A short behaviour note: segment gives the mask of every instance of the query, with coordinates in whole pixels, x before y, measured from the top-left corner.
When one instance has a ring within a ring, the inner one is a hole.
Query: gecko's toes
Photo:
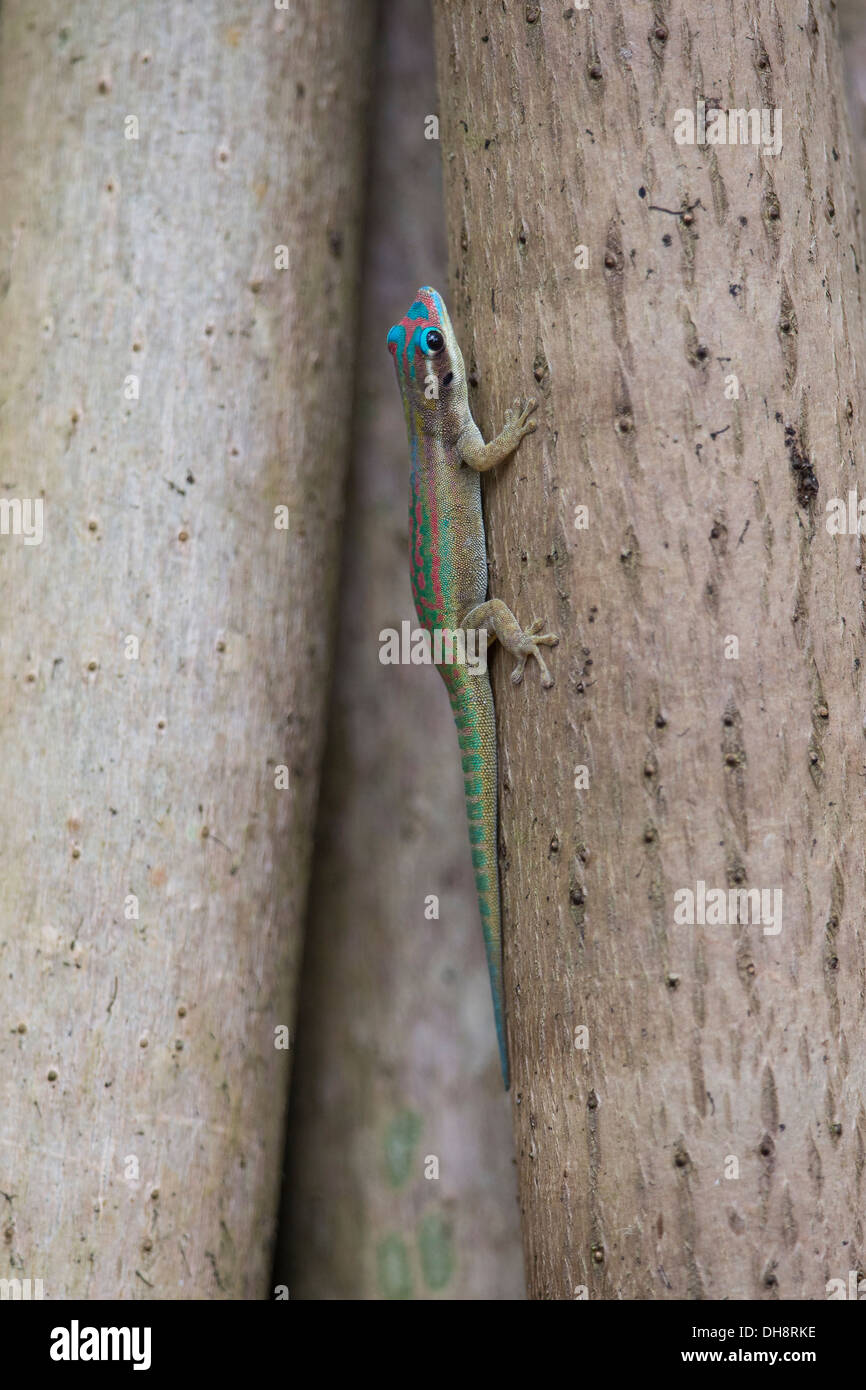
[[[543,645],[554,646],[559,644],[559,635],[552,633],[543,633],[542,630],[545,625],[545,620],[541,618],[533,621],[527,629],[525,635],[532,638],[536,645]]]
[[[550,688],[554,685],[554,681],[553,677],[548,674],[547,676],[542,676],[541,683],[543,688]]]
[[[514,668],[511,676],[511,680],[514,685],[519,685],[523,679],[523,666],[521,665]]]

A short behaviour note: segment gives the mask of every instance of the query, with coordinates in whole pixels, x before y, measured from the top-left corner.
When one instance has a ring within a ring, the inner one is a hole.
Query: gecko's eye
[[[445,341],[444,336],[440,330],[435,328],[426,328],[420,336],[420,345],[425,355],[431,356],[439,353],[445,348]]]

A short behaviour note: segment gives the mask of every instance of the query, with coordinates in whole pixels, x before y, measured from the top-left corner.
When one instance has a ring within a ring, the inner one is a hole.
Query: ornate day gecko
[[[411,457],[410,502],[410,566],[413,595],[420,624],[429,631],[482,629],[518,659],[511,680],[520,683],[528,657],[537,661],[545,688],[554,684],[539,647],[555,645],[559,639],[536,620],[525,631],[502,599],[487,599],[488,573],[479,475],[509,457],[537,424],[530,417],[538,402],[515,400],[502,432],[486,445],[470,411],[463,357],[441,296],[430,287],[421,288],[406,315],[389,332],[387,342],[395,364],[405,412]],[[487,670],[474,675],[465,664],[440,664],[457,726],[462,759],[470,840],[490,978],[503,1081],[509,1087],[502,971],[502,934],[497,842],[497,755],[493,698]]]

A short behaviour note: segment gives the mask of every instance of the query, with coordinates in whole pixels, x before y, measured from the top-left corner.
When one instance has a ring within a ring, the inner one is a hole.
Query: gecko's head
[[[387,344],[394,360],[398,379],[406,410],[417,412],[419,428],[438,432],[450,417],[461,418],[466,405],[466,384],[463,357],[455,337],[448,312],[440,295],[431,287],[422,287],[406,314],[388,333]]]

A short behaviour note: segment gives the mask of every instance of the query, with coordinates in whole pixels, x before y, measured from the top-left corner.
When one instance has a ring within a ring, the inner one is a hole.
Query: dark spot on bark
[[[794,425],[787,425],[785,429],[785,446],[788,452],[791,470],[795,478],[798,502],[801,507],[807,508],[811,506],[819,490],[819,483],[809,456],[802,447],[798,431]]]

